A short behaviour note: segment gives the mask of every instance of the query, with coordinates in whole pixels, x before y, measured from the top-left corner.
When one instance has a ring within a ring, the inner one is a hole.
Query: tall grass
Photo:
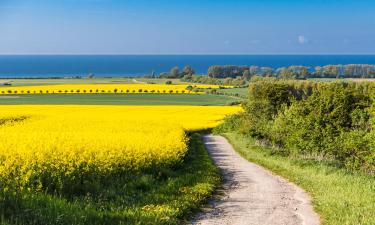
[[[320,214],[323,225],[371,225],[375,224],[375,180],[373,176],[368,175],[357,172],[351,172],[345,169],[326,163],[313,160],[307,160],[298,156],[292,157],[281,156],[280,154],[275,154],[275,151],[271,148],[257,145],[255,139],[236,133],[224,133],[236,150],[244,157],[248,160],[263,166],[271,171],[288,179],[306,190],[312,196],[314,209]]]

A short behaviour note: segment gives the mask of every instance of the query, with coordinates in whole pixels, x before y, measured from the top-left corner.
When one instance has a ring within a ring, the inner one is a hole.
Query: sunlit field
[[[184,94],[191,94],[202,93],[198,89],[212,89],[227,88],[231,88],[230,86],[206,85],[201,84],[193,85],[176,85],[172,84],[168,85],[164,84],[64,84],[60,85],[53,85],[31,86],[7,87],[0,88],[0,94],[82,94],[115,93],[153,93]]]
[[[0,106],[0,175],[0,200],[5,202],[1,207],[3,217],[14,219],[13,216],[27,209],[32,211],[41,206],[35,206],[35,196],[60,196],[68,201],[67,206],[72,199],[92,198],[97,205],[88,207],[92,210],[102,207],[114,214],[109,208],[112,203],[108,199],[98,203],[103,196],[107,196],[105,189],[109,187],[118,180],[126,180],[124,185],[131,185],[130,177],[142,177],[144,173],[156,174],[160,176],[170,168],[177,168],[182,166],[189,151],[189,139],[186,132],[207,129],[218,125],[225,116],[240,111],[239,107],[214,106],[210,107],[186,106],[50,106],[26,106]],[[172,220],[192,205],[191,201],[199,201],[210,193],[205,191],[200,197],[190,199],[178,209],[170,209],[171,200],[166,201],[156,200],[160,204],[150,206],[148,201],[143,202],[136,206],[129,199],[128,193],[122,193],[122,206],[114,211],[124,220],[131,218],[137,220],[148,213],[152,214],[151,218],[156,221],[164,216],[169,216]],[[197,194],[187,186],[178,195],[193,195]],[[86,208],[77,211],[88,217]],[[49,212],[50,220],[54,221],[54,214]],[[133,187],[129,190],[137,190],[137,194],[143,193]],[[40,221],[39,217],[35,216],[34,221]],[[172,200],[180,204],[177,198]],[[138,215],[129,214],[129,210]],[[152,181],[146,181],[147,186]],[[33,200],[27,200],[31,195]],[[155,180],[155,184],[161,181]],[[155,194],[154,198],[159,199]]]

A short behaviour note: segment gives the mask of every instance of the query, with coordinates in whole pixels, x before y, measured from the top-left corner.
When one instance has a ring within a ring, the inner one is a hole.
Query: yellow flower
[[[239,111],[240,107],[230,107],[214,106],[210,107],[190,106],[35,106],[0,106],[0,120],[5,121],[9,118],[13,118],[0,126],[0,182],[9,187],[21,189],[30,188],[36,191],[46,190],[46,185],[54,184],[56,188],[66,185],[73,185],[88,177],[92,179],[101,179],[116,174],[153,168],[165,167],[181,163],[187,151],[187,138],[184,131],[211,128],[217,125],[225,116]],[[20,121],[14,118],[25,118]]]

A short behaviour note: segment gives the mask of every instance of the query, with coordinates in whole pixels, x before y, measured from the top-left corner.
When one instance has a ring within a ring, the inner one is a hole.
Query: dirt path
[[[226,225],[319,225],[319,217],[313,210],[311,205],[309,196],[300,188],[280,177],[272,174],[263,168],[244,159],[236,152],[226,139],[220,136],[207,135],[204,139],[207,148],[216,165],[221,169],[224,177],[224,189],[225,195],[221,200],[212,203],[212,208],[206,210],[207,212],[199,214],[192,224],[207,225],[215,224]]]
[[[138,84],[146,84],[146,82],[142,82],[135,79],[132,79],[132,82]]]

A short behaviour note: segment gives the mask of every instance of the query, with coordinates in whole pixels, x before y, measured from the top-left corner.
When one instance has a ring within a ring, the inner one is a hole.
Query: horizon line
[[[0,56],[288,56],[292,55],[303,56],[362,56],[375,56],[375,53],[0,53]]]

